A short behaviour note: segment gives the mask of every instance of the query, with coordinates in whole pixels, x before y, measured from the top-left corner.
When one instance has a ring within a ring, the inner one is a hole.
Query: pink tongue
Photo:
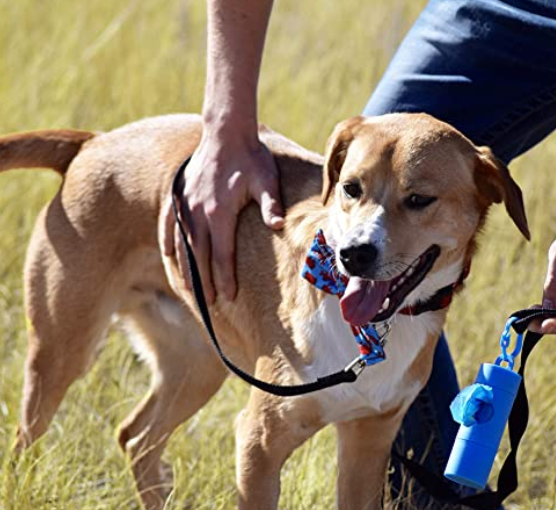
[[[345,292],[340,301],[340,306],[344,319],[355,326],[361,326],[367,324],[375,317],[388,293],[390,287],[391,281],[375,281],[352,277],[349,281]]]

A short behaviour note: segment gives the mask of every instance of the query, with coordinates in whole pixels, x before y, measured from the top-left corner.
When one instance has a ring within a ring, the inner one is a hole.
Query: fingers
[[[528,329],[533,332],[545,335],[546,334],[556,334],[556,319],[550,318],[549,319],[539,320],[534,320],[529,324]],[[540,305],[534,305],[530,308],[540,308]]]
[[[554,241],[549,248],[548,257],[548,263],[547,272],[544,284],[543,295],[543,299],[542,303],[544,308],[554,308],[554,304],[556,303],[556,241]]]
[[[282,229],[284,225],[284,213],[281,202],[279,190],[279,181],[276,166],[271,156],[269,155],[268,167],[273,171],[268,170],[258,176],[258,180],[253,183],[252,190],[252,195],[260,207],[263,221],[267,227],[276,230]]]
[[[189,232],[188,237],[188,241],[193,251],[200,276],[204,294],[207,304],[211,305],[215,303],[216,294],[212,279],[211,268],[211,254],[210,229],[202,206],[196,206],[190,213],[187,218],[187,223]],[[185,249],[180,238],[180,244],[183,248],[183,260],[181,263],[180,271],[184,277],[188,272],[187,260],[185,257]]]
[[[540,320],[534,320],[528,325],[528,330],[533,331],[531,332],[545,334],[541,332],[542,326],[542,321]],[[534,304],[529,306],[529,308],[534,309],[542,308],[543,307],[539,304]]]
[[[189,211],[184,199],[182,198],[180,210],[182,225],[188,237],[188,242],[193,250],[201,280],[206,301],[210,305],[214,304],[216,295],[212,280],[210,268],[210,257],[211,253],[209,231],[206,218],[201,207],[197,207],[194,214]],[[192,290],[189,268],[186,249],[181,232],[174,216],[170,200],[164,205],[164,229],[161,242],[164,255],[171,256],[175,254],[179,271],[187,290]]]
[[[235,238],[237,213],[229,211],[218,206],[207,213],[209,225],[212,260],[212,267],[215,287],[218,294],[222,293],[227,300],[232,301],[235,297],[237,289],[235,275]]]
[[[283,229],[284,223],[284,213],[279,199],[276,195],[264,190],[260,194],[257,200],[260,206],[263,220],[266,226],[275,230]]]
[[[542,322],[541,326],[540,331],[541,334],[556,334],[556,319],[546,319]]]
[[[543,288],[542,308],[554,308],[556,301],[556,241],[554,241],[549,248],[548,257],[548,263],[546,276]],[[534,332],[542,334],[556,334],[556,319],[550,318],[548,319],[532,321],[528,329]],[[541,305],[533,305],[534,308],[541,307]]]
[[[216,297],[216,291],[212,275],[211,266],[215,268],[214,277],[218,291],[223,293],[224,297],[230,300],[234,300],[236,289],[234,270],[234,258],[235,224],[237,212],[225,213],[221,207],[210,206],[211,200],[194,198],[190,210],[187,185],[180,199],[180,218],[189,243],[193,251],[200,276],[206,301],[210,305],[214,304]],[[178,268],[187,290],[192,290],[186,248],[178,225],[175,218],[171,200],[166,200],[163,206],[162,219],[163,228],[160,241],[161,250],[165,256],[176,256]],[[211,252],[215,254],[211,264]]]

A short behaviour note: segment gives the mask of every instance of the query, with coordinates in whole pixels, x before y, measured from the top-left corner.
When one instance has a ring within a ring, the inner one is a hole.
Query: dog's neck
[[[403,407],[413,400],[424,384],[430,372],[433,352],[447,314],[445,310],[425,313],[418,317],[395,315],[385,347],[386,359],[365,369],[355,384],[337,386],[314,396],[322,404],[323,414],[321,418],[325,423],[352,419]],[[302,365],[296,368],[304,381],[309,381],[345,366],[360,354],[348,322],[343,321],[336,296],[325,295],[311,317],[301,327],[303,331],[294,330],[296,334],[296,347],[300,353],[304,353]]]
[[[280,280],[285,275],[287,282],[287,288],[296,290],[285,293],[286,301],[285,307],[290,310],[294,309],[312,315],[324,297],[324,293],[313,287],[301,278],[302,269],[310,246],[315,234],[322,227],[326,237],[331,240],[330,245],[334,249],[337,226],[330,220],[329,208],[324,206],[316,199],[310,199],[305,202],[302,208],[293,208],[288,215],[288,223],[286,227],[286,239],[290,256],[279,259],[286,261],[279,269]],[[461,288],[464,280],[468,275],[471,257],[474,250],[474,242],[470,242],[470,249],[460,258],[441,270],[437,270],[428,275],[422,283],[407,296],[396,315],[401,314],[414,316],[448,307],[451,302],[452,295]]]
[[[446,319],[447,308],[426,312],[414,317],[396,313],[391,320],[391,327],[385,346],[386,359],[365,369],[356,384],[335,387],[316,397],[322,404],[324,422],[352,419],[386,411],[404,408],[416,397],[430,373],[434,349]],[[349,325],[342,317],[337,297],[317,291],[321,294],[312,314],[308,315],[305,323],[294,322],[295,345],[300,353],[304,353],[304,363],[298,370],[304,380],[309,380],[337,370],[357,357],[359,353],[354,336]],[[458,277],[462,264],[456,264],[432,275],[431,281],[427,281],[429,289],[416,289],[415,295],[426,297],[434,290]],[[336,405],[326,404],[331,398]]]

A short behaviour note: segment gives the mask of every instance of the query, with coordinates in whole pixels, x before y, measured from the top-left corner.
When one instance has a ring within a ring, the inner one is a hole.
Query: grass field
[[[205,6],[202,0],[92,0],[84,3],[71,0],[0,0],[0,133],[41,128],[70,127],[104,131],[134,119],[170,112],[200,111],[204,80]],[[26,344],[21,279],[25,249],[35,217],[59,186],[59,178],[52,172],[13,172],[0,175],[0,510],[76,509],[138,509],[131,474],[114,438],[114,430],[148,388],[148,373],[134,356],[116,327],[92,372],[72,387],[47,434],[12,467],[8,457],[18,419]],[[261,120],[312,149],[320,150],[336,121],[360,112],[396,47],[424,3],[420,0],[378,1],[338,0],[281,0],[276,3],[264,63],[260,92]],[[456,300],[449,317],[448,334],[462,383],[470,382],[481,362],[495,359],[499,334],[507,314],[540,299],[547,247],[556,236],[556,186],[552,186],[556,156],[555,136],[511,166],[524,191],[533,240],[529,245],[523,242],[501,207],[492,212],[466,291]],[[247,388],[236,380],[229,381],[213,401],[175,434],[166,453],[173,466],[176,487],[166,508],[227,509],[235,507],[233,418],[246,401]],[[553,376],[556,354],[549,339],[531,359],[529,375],[532,415],[519,460],[522,484],[511,502],[523,509],[556,510],[556,382]],[[334,508],[335,440],[332,430],[325,430],[296,453],[284,470],[281,508],[318,510]]]

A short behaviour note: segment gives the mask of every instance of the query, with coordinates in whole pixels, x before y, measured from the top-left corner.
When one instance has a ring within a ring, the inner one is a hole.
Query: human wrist
[[[252,150],[257,150],[260,145],[258,134],[258,125],[256,116],[252,115],[248,115],[224,108],[220,109],[212,109],[204,108],[202,116],[203,120],[203,128],[204,136],[214,139],[226,144],[235,146],[242,145]]]

